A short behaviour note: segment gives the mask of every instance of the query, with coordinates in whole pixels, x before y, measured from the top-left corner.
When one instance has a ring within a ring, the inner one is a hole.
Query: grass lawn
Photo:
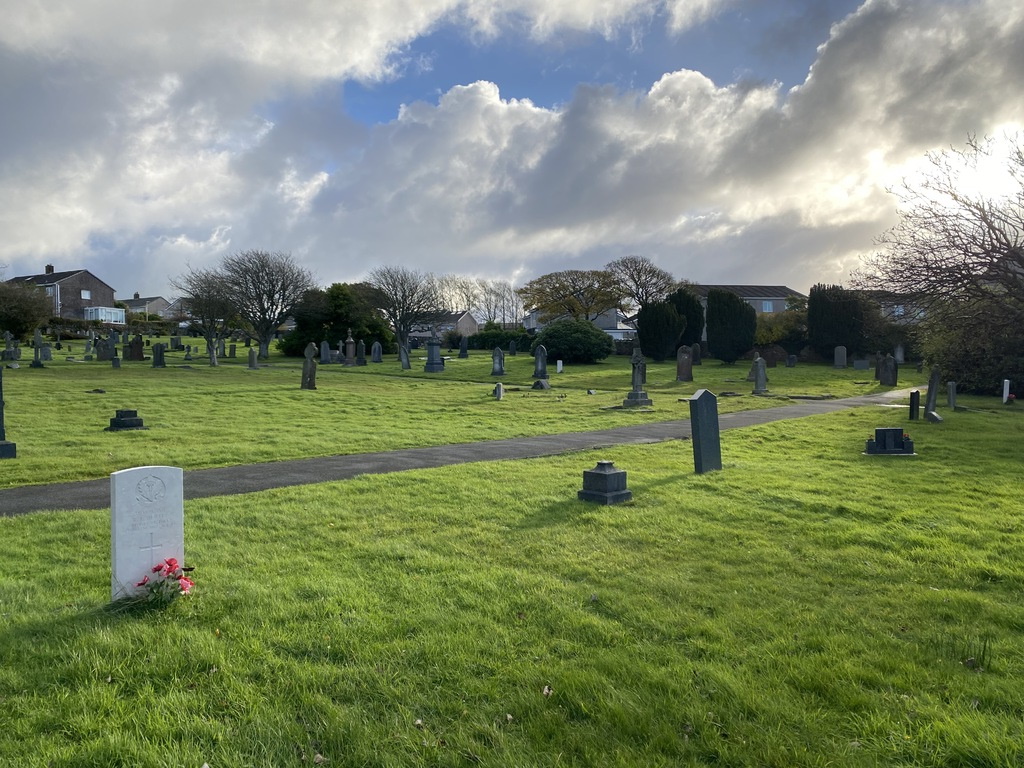
[[[904,413],[872,407],[722,433],[724,471],[695,476],[689,442],[633,446],[534,460],[455,466],[186,503],[186,555],[197,584],[194,595],[158,612],[109,606],[109,511],[53,512],[0,520],[0,765],[25,766],[442,766],[1018,766],[1024,763],[1024,512],[1020,499],[1024,414],[990,400],[963,399],[979,411],[949,413],[943,425],[913,424],[917,457],[863,457],[863,443],[875,426],[907,426]],[[299,432],[333,431],[350,443],[347,426],[368,410],[391,426],[386,394],[416,387],[439,443],[470,430],[472,401],[477,395],[489,430],[559,404],[549,399],[492,401],[466,383],[337,371],[315,392],[299,392],[296,369],[246,404],[242,387],[203,371],[158,371],[141,378],[174,402],[165,411],[133,380],[101,379],[113,394],[98,409],[75,383],[76,409],[93,408],[87,437],[79,420],[62,435],[93,450],[92,422],[136,401],[154,435],[183,421],[202,429],[216,419],[227,443],[250,437],[263,413],[279,428],[293,402],[311,409]],[[584,470],[607,458],[628,471],[634,501],[608,508],[576,501]],[[656,418],[667,418],[675,384],[652,376]],[[561,401],[574,428],[591,407],[583,396]],[[29,419],[10,437],[34,446]],[[328,397],[334,410],[350,407],[349,418],[322,418]],[[8,398],[11,409],[29,390],[18,379]],[[770,387],[783,386],[784,369],[772,370]],[[603,411],[600,420],[646,416]],[[170,376],[189,385],[172,395]],[[452,412],[433,413],[448,396]]]
[[[505,397],[500,403],[493,398],[490,353],[473,352],[468,360],[451,359],[441,374],[425,374],[422,359],[413,358],[413,370],[403,372],[394,357],[363,367],[319,366],[316,391],[300,390],[300,362],[274,354],[268,366],[252,372],[241,357],[211,369],[201,358],[186,364],[180,351],[167,353],[167,369],[153,369],[149,363],[124,363],[119,371],[105,363],[56,360],[42,369],[4,370],[7,436],[17,445],[18,460],[2,465],[0,487],[107,477],[111,472],[133,466],[163,464],[188,469],[447,444],[624,426],[638,423],[688,418],[688,398],[699,388],[742,395],[720,399],[720,412],[786,405],[791,394],[849,396],[883,391],[870,371],[836,370],[822,364],[768,369],[772,398],[751,396],[752,384],[746,381],[749,362],[726,367],[713,360],[694,368],[694,383],[675,382],[675,362],[648,363],[648,391],[655,404],[651,410],[617,410],[630,388],[629,360],[621,355],[590,366],[567,366],[561,375],[550,364],[551,391],[531,391],[533,362],[529,355],[506,356]],[[112,433],[104,431],[119,408],[137,410],[148,430]],[[922,385],[926,378],[907,366],[900,387]]]

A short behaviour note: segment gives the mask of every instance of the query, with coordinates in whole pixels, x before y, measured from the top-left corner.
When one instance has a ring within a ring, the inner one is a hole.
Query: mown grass
[[[1024,516],[1019,493],[1024,416],[1011,408],[949,414],[942,425],[914,424],[916,457],[867,457],[860,453],[874,426],[906,425],[904,413],[873,407],[723,433],[724,471],[695,476],[689,442],[624,447],[537,460],[466,465],[186,503],[186,554],[197,581],[196,594],[163,612],[124,612],[109,607],[109,511],[45,513],[0,521],[0,763],[21,766],[415,766],[814,766],[1015,766],[1024,762],[1024,606]],[[609,508],[576,501],[582,470],[607,457],[627,471],[634,501]]]
[[[316,391],[300,390],[300,362],[274,354],[269,365],[252,372],[240,358],[212,369],[200,359],[184,364],[181,353],[167,353],[167,369],[152,369],[149,363],[127,363],[115,371],[107,363],[54,361],[42,369],[22,368],[4,371],[7,435],[17,446],[18,458],[0,466],[0,487],[97,478],[131,466],[162,464],[188,469],[376,451],[598,429],[689,417],[686,398],[701,388],[741,394],[720,400],[720,412],[778,406],[794,394],[829,394],[840,397],[883,391],[869,372],[808,365],[769,370],[771,398],[750,396],[752,385],[745,380],[750,363],[725,366],[714,360],[694,368],[694,383],[675,382],[675,362],[649,363],[647,389],[655,404],[650,410],[617,410],[630,388],[629,360],[619,356],[591,366],[567,366],[561,375],[550,365],[551,391],[531,391],[533,360],[528,355],[506,356],[505,397],[500,403],[493,398],[490,353],[474,352],[468,360],[450,359],[443,373],[425,374],[422,361],[414,359],[412,371],[402,371],[396,360],[352,368],[329,364],[319,368]],[[148,430],[116,433],[104,431],[119,408],[137,410]],[[921,375],[910,370],[905,385],[920,383]]]

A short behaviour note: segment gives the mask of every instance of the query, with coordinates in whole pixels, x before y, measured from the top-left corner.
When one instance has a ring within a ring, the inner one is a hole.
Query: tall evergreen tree
[[[641,308],[637,314],[637,336],[643,354],[657,361],[662,361],[674,354],[678,341],[686,323],[686,319],[680,316],[673,305],[667,302],[652,302]]]
[[[866,302],[861,294],[838,285],[817,284],[811,288],[808,299],[807,320],[809,345],[822,356],[831,357],[836,346],[845,346],[849,353],[868,351],[863,349],[865,338],[865,325],[867,313]]]
[[[756,313],[754,308],[734,293],[718,289],[711,289],[708,294],[707,307],[707,329],[708,343],[711,355],[726,363],[732,363],[753,347],[756,330]]]
[[[691,346],[700,342],[702,338],[705,322],[705,315],[704,308],[700,300],[689,285],[682,285],[667,296],[667,301],[673,305],[680,316],[685,319],[685,327],[679,340],[680,344]]]

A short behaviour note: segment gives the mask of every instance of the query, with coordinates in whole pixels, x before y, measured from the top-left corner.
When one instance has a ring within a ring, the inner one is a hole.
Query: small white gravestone
[[[557,360],[556,363],[556,372],[559,373],[559,374],[563,372],[563,361],[561,360]]]
[[[1010,387],[1011,383],[1009,379],[1003,379],[1002,403],[1005,404],[1009,401]]]
[[[145,466],[113,472],[111,478],[112,600],[133,596],[144,590],[135,584],[152,572],[152,567],[170,557],[184,564],[184,554],[183,469],[166,466]]]

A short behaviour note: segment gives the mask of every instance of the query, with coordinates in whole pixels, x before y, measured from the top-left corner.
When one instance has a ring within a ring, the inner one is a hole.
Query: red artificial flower
[[[189,594],[194,582],[183,575],[178,581],[182,594]]]
[[[142,580],[136,583],[135,586],[140,587],[146,585],[149,581],[150,579],[148,575],[145,575]]]

